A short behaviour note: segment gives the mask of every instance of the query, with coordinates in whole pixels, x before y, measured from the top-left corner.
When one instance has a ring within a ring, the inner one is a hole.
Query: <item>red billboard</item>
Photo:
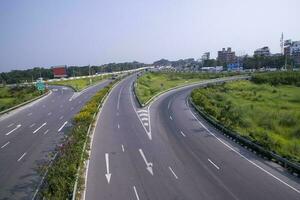
[[[54,66],[56,67],[52,67],[52,71],[54,76],[54,78],[60,78],[67,77],[67,73],[66,66]]]

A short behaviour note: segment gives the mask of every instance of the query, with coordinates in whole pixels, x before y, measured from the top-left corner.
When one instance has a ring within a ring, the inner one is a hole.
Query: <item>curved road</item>
[[[214,199],[270,199],[274,200],[278,199],[300,199],[300,186],[299,179],[287,173],[279,166],[274,163],[266,161],[224,137],[194,113],[186,103],[186,97],[194,86],[186,87],[169,92],[161,96],[148,107],[140,109],[137,105],[131,89],[136,76],[130,76],[117,85],[111,92],[100,113],[93,137],[91,155],[88,166],[84,196],[85,200],[102,199],[117,200],[122,199],[151,200],[186,199],[196,200],[203,199],[207,200]]]
[[[94,94],[100,89],[107,85],[111,81],[107,80],[97,84],[79,93],[75,93],[71,88],[59,86],[50,86],[51,93],[45,97],[9,113],[0,116],[0,199],[32,199],[36,191],[41,180],[38,171],[38,167],[42,164],[49,164],[49,153],[53,151],[61,142],[67,129],[71,126],[71,119],[89,99]]]

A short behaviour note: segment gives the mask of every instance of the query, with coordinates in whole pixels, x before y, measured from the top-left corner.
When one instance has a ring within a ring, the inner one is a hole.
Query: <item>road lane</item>
[[[299,189],[299,181],[292,176],[283,171],[281,167],[276,165],[277,171],[266,164],[263,160],[220,135],[224,143],[222,143],[205,129],[194,117],[186,103],[186,98],[192,88],[187,87],[165,94],[158,99],[149,107],[141,109],[137,107],[132,92],[132,85],[135,78],[135,74],[125,79],[113,89],[103,107],[99,116],[93,137],[91,155],[88,166],[85,200],[100,199],[196,199],[298,199],[300,194],[257,167],[223,144],[227,144],[251,160],[269,170],[294,188]],[[107,170],[105,154],[109,154],[109,184],[106,177]],[[149,117],[148,121],[142,118]],[[145,122],[149,127],[145,128]],[[149,172],[148,167],[152,167]],[[215,134],[218,134],[212,129]]]
[[[51,86],[52,93],[41,100],[12,113],[0,117],[0,149],[0,199],[31,199],[36,189],[40,182],[41,178],[38,173],[39,166],[49,162],[49,154],[61,143],[65,133],[70,128],[71,123],[64,124],[66,121],[71,122],[72,117],[79,111],[86,101],[100,89],[107,85],[111,81],[104,81],[89,88],[83,92],[78,94],[72,101],[68,101],[75,92],[69,88],[58,86]],[[22,125],[13,131],[19,124]],[[57,132],[60,128],[60,134]],[[63,119],[59,118],[63,115]],[[12,132],[6,136],[10,131]]]

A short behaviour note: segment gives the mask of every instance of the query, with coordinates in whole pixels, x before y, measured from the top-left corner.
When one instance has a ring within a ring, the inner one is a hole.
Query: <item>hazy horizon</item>
[[[229,0],[225,2],[216,0],[160,1],[156,0],[148,1],[129,0],[125,1],[118,0],[112,1],[61,1],[57,0],[51,1],[27,1],[0,1],[0,24],[1,28],[0,37],[0,72],[15,69],[25,69],[35,67],[48,67],[56,65],[100,65],[113,62],[126,62],[137,61],[145,63],[151,63],[162,58],[173,60],[188,58],[200,58],[204,52],[209,51],[212,57],[216,57],[217,51],[229,47],[239,55],[246,54],[252,55],[255,49],[265,46],[269,46],[272,53],[280,53],[280,38],[282,31],[286,39],[300,40],[299,12],[300,0],[269,0],[261,1],[255,0],[247,1]]]

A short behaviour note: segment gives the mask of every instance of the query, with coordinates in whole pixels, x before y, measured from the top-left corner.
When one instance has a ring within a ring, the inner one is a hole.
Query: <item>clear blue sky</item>
[[[110,62],[122,62],[136,60],[142,62],[150,63],[161,58],[166,58],[172,60],[191,57],[198,58],[206,51],[210,51],[214,57],[217,51],[223,47],[231,46],[239,54],[247,53],[251,55],[254,49],[268,45],[273,53],[280,51],[279,44],[281,32],[287,37],[296,40],[300,40],[300,11],[300,0],[159,0],[109,0],[105,1],[97,0],[82,1],[74,0],[1,0],[0,5],[0,71],[8,71],[12,69],[23,69],[38,66],[48,67],[61,64],[74,65],[80,65],[93,64],[98,65]]]

